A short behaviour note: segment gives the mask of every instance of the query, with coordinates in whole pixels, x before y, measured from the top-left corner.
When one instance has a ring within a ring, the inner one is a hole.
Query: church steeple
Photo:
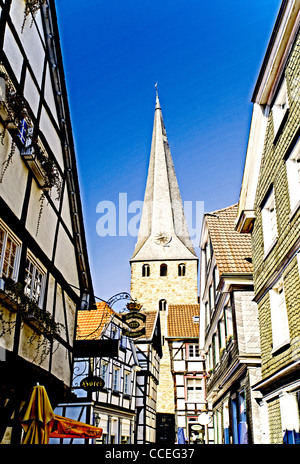
[[[181,259],[188,260],[197,258],[190,238],[186,221],[181,197],[179,189],[162,114],[157,88],[156,85],[156,101],[150,158],[146,188],[142,215],[138,237],[136,245],[131,261],[140,261],[162,259]]]

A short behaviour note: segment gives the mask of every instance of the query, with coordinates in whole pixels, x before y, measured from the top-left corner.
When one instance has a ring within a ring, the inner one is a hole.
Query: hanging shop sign
[[[80,387],[86,391],[91,392],[102,390],[104,386],[104,381],[101,377],[93,376],[88,376],[83,379],[82,379],[80,383]]]
[[[130,330],[123,328],[123,335],[133,338],[137,338],[141,336],[145,335],[145,327],[141,327],[141,324],[144,324],[146,320],[146,315],[139,312],[142,306],[141,304],[135,301],[131,301],[131,302],[127,304],[128,313],[122,315],[122,320],[129,326]]]

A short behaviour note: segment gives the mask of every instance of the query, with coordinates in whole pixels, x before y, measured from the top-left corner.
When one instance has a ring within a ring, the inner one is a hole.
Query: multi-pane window
[[[275,204],[274,189],[272,189],[269,195],[262,208],[262,223],[264,243],[264,250],[266,254],[276,240],[277,236],[277,228],[276,217]]]
[[[0,223],[0,276],[16,280],[17,276],[19,263],[20,243],[13,236],[10,232],[8,232]]]
[[[272,331],[273,347],[273,351],[280,348],[286,344],[290,341],[288,320],[285,297],[283,282],[282,278],[272,289],[269,293],[270,299],[271,313]]]
[[[25,276],[25,286],[24,290],[25,294],[33,300],[37,305],[42,306],[44,290],[45,278],[45,271],[41,270],[43,269],[37,265],[31,257],[27,257],[26,263]]]
[[[299,138],[290,155],[286,161],[286,168],[287,172],[288,186],[290,202],[290,208],[292,212],[300,202],[300,140]]]
[[[119,391],[120,372],[120,369],[117,367],[113,367],[113,390],[115,391]]]
[[[193,378],[186,378],[187,397],[187,401],[201,401],[202,399],[202,381],[201,379]]]
[[[188,344],[188,357],[190,358],[199,357],[199,345],[197,344]]]

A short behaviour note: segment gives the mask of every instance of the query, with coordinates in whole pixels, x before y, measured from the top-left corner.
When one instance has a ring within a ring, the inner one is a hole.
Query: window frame
[[[264,246],[264,256],[266,256],[271,250],[277,241],[278,237],[277,218],[276,210],[275,193],[273,185],[262,205],[261,209],[262,223],[263,240]]]
[[[269,292],[271,325],[272,333],[272,353],[275,354],[281,349],[290,344],[290,338],[289,325],[286,302],[283,279],[281,278],[272,288]]]
[[[150,265],[147,263],[146,263],[142,265],[142,277],[149,277],[150,275]]]
[[[294,146],[291,152],[285,161],[288,186],[288,190],[290,203],[290,218],[300,206],[300,136]]]
[[[278,136],[282,128],[289,110],[289,103],[287,86],[285,77],[278,91],[273,104],[272,105],[273,129],[274,127],[274,142],[276,142]]]
[[[187,359],[192,359],[199,358],[199,343],[187,343],[186,347],[187,351]]]
[[[22,243],[10,229],[6,225],[3,221],[0,220],[0,232],[2,228],[3,234],[3,239],[2,246],[0,252],[0,278],[10,278],[16,282],[18,277],[19,272],[20,260],[21,253]],[[4,274],[3,270],[8,238],[15,244],[16,250],[13,264],[12,269],[12,274],[10,275]],[[4,254],[3,252],[4,249]]]
[[[186,392],[186,401],[189,402],[196,402],[198,403],[203,401],[203,379],[199,377],[191,376],[186,376],[185,378]],[[197,395],[197,392],[200,392],[200,394]]]
[[[185,263],[182,263],[178,264],[178,276],[181,277],[185,277],[186,273],[186,265]]]
[[[168,273],[168,268],[167,264],[163,263],[160,266],[160,276],[163,277],[167,277]]]
[[[27,252],[25,269],[24,288],[24,293],[42,309],[45,294],[46,272],[46,270],[30,252]],[[28,268],[27,265],[28,261],[33,267],[32,276],[32,280],[35,284],[35,279],[38,271],[41,276],[40,287],[41,287],[39,295],[38,300],[35,299],[33,295],[35,285],[31,285],[29,295],[26,291],[28,285],[26,282]]]

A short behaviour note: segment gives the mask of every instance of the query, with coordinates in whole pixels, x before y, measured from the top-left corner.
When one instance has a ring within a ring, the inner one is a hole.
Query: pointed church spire
[[[131,261],[136,261],[156,259],[197,259],[189,234],[180,193],[165,128],[156,83],[156,101],[151,148],[149,167],[141,221],[137,242]]]

